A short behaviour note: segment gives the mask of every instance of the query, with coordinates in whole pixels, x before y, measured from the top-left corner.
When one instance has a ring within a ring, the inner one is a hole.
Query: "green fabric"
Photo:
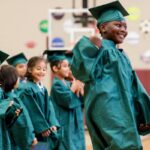
[[[150,101],[148,95],[133,72],[130,62],[126,56],[123,51],[117,49],[115,44],[111,41],[107,40],[102,40],[102,46],[100,50],[95,51],[95,55],[90,55],[89,51],[92,51],[96,49],[89,49],[84,46],[83,49],[79,45],[86,45],[89,40],[82,39],[77,43],[73,49],[73,61],[71,67],[73,73],[75,77],[85,83],[85,91],[84,100],[85,108],[87,125],[89,130],[94,150],[105,150],[103,149],[112,150],[127,150],[131,149],[136,150],[141,150],[142,148],[140,137],[137,128],[137,122],[143,122],[149,124],[150,122]],[[139,108],[140,106],[141,110],[140,113],[135,106],[137,102]],[[144,120],[139,120],[138,116]],[[80,42],[84,40],[84,43]]]
[[[2,88],[0,86],[0,102],[4,97],[4,96]]]
[[[89,10],[93,16],[97,19],[97,24],[100,25],[106,22],[115,21],[122,21],[124,20],[124,16],[127,16],[128,14],[128,13],[125,9],[121,4],[119,1],[115,1],[113,2],[112,2],[102,5],[92,8],[89,9]]]
[[[24,80],[22,80],[20,79],[18,87],[15,89],[14,88],[14,92],[17,96],[21,96],[20,95],[23,91],[25,87],[26,81],[27,83],[26,79]]]
[[[21,114],[20,114],[18,118],[13,125],[9,130],[11,136],[10,137],[11,139],[12,149],[17,150],[15,149],[20,150],[29,150],[33,140],[35,136],[33,132],[34,131],[32,123],[27,110],[24,105],[21,101],[22,100],[18,97],[12,92],[7,92],[9,93],[5,93],[5,97],[8,98],[9,98],[14,101],[14,105],[17,104],[15,105],[20,105],[20,106],[23,110]]]
[[[73,51],[73,56],[75,53],[75,55],[72,60],[73,61],[72,65],[75,69],[71,70],[73,71],[73,75],[76,77],[77,76],[79,80],[85,82],[90,80],[90,78],[94,78],[89,75],[92,75],[93,77],[94,74],[92,69],[94,64],[95,64],[95,58],[98,54],[98,50],[96,46],[93,44],[91,42],[86,36],[82,36],[84,37],[80,39],[80,40],[76,45]],[[82,52],[82,53],[80,52],[81,50]],[[78,59],[73,59],[76,58]],[[84,59],[84,63],[83,61]]]
[[[0,103],[0,118],[4,118],[7,110],[9,107],[10,101],[8,100],[4,100],[6,101],[1,100]]]
[[[0,150],[12,150],[11,148],[11,144],[9,135],[8,130],[6,127],[5,120],[4,121],[5,115],[5,114],[9,106],[10,101],[7,100],[3,101],[4,95],[3,91],[0,87]],[[6,54],[6,57],[2,57],[1,55],[2,54],[0,50],[0,55],[2,58],[1,57],[0,63],[1,63],[8,57]]]
[[[45,50],[43,54],[43,55],[47,55],[47,58],[49,62],[60,61],[66,59],[66,58],[65,54],[64,56],[65,50]]]
[[[16,117],[15,116],[15,112],[17,108],[19,109],[20,107],[21,106],[15,103],[14,102],[12,106],[9,106],[11,100],[12,102],[13,100],[9,98],[8,99],[4,99],[4,94],[2,89],[0,87],[0,98],[1,96],[0,105],[0,118],[6,119],[5,120],[7,127],[10,126],[12,126],[16,120],[18,118]]]
[[[63,82],[57,78],[54,78],[51,90],[51,96],[54,107],[55,108],[56,116],[59,122],[61,127],[60,130],[62,137],[62,141],[58,149],[59,150],[85,150],[84,127],[83,129],[83,117],[81,105],[82,105],[80,99],[70,90],[69,85],[69,84],[66,80],[66,82],[68,85],[69,86],[65,86]]]
[[[15,61],[10,65],[16,66],[18,64],[26,64],[27,62],[27,60],[23,59],[19,59]]]
[[[69,63],[70,64],[71,64],[73,55],[72,51],[69,51],[65,53],[65,55]]]
[[[9,106],[10,101],[5,100],[4,102],[1,98],[0,103],[0,150],[11,150],[11,146],[10,139],[9,135],[8,130],[6,127],[5,120],[4,121],[5,115],[5,114]]]
[[[8,64],[14,66],[16,66],[18,64],[26,64],[27,63],[27,59],[23,53],[20,53],[16,55],[11,57],[8,59],[7,60]]]
[[[16,103],[13,103],[13,105],[7,109],[6,113],[5,114],[5,120],[7,128],[11,128],[14,124],[18,118],[18,117],[15,112],[17,109],[20,109],[20,115],[22,113],[22,109],[20,105]]]
[[[42,132],[49,129],[51,126],[55,126],[59,127],[59,124],[56,118],[53,106],[47,92],[46,88],[44,88],[43,93],[40,89],[37,85],[37,84],[33,82],[27,81],[25,89],[21,94],[20,96],[21,96],[22,101],[25,105],[28,110],[29,114],[31,118],[32,124],[33,122],[34,131],[39,141],[47,143],[53,142],[51,140],[51,134],[49,138],[43,137],[41,135]]]
[[[8,129],[6,127],[4,119],[0,118],[0,150],[12,150],[10,139],[9,132],[8,134]]]
[[[106,22],[115,21],[121,21],[125,20],[123,16],[120,11],[113,9],[110,10],[105,12],[99,17],[97,21],[99,25],[100,25]]]
[[[1,64],[6,60],[9,55],[6,53],[2,51],[0,51],[0,64]]]

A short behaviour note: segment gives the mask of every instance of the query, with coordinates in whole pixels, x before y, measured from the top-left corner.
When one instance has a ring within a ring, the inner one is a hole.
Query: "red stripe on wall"
[[[138,69],[140,70],[136,70],[136,72],[140,80],[148,93],[150,96],[150,70],[144,70],[140,69],[142,70]]]

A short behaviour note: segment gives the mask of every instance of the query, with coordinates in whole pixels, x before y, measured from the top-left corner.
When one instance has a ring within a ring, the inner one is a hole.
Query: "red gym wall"
[[[140,80],[144,86],[150,96],[150,70],[147,70],[137,69],[136,72]]]

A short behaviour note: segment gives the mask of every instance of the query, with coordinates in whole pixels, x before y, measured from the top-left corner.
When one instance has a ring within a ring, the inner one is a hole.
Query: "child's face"
[[[28,71],[31,72],[33,79],[35,82],[39,82],[42,81],[46,74],[47,70],[47,66],[45,62],[43,61],[38,62],[31,70]]]
[[[114,41],[116,44],[122,43],[127,35],[127,25],[125,21],[111,21],[113,22],[109,22],[101,26],[104,34],[103,33],[103,38],[106,39]]]
[[[16,67],[15,67],[18,73],[19,77],[24,77],[27,71],[27,64],[17,64]]]
[[[63,60],[60,65],[60,68],[55,71],[57,72],[55,72],[59,77],[64,78],[69,76],[70,69],[69,66],[69,62],[67,60]]]

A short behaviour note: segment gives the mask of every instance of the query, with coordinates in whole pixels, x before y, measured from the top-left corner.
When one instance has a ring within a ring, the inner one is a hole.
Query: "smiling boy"
[[[117,45],[122,43],[127,35],[127,25],[124,16],[128,16],[128,12],[122,6],[119,1],[115,1],[110,3],[89,9],[92,14],[97,20],[97,26],[102,36],[101,47],[97,48],[91,40],[85,36],[77,43],[73,49],[73,59],[71,67],[73,73],[75,77],[85,83],[85,95],[84,99],[86,116],[86,120],[89,131],[91,138],[94,150],[142,150],[142,146],[139,134],[145,134],[149,133],[149,129],[143,127],[141,131],[141,124],[145,124],[142,126],[149,126],[150,120],[150,102],[149,97],[136,75],[132,68],[129,60],[122,49],[118,49]]]

